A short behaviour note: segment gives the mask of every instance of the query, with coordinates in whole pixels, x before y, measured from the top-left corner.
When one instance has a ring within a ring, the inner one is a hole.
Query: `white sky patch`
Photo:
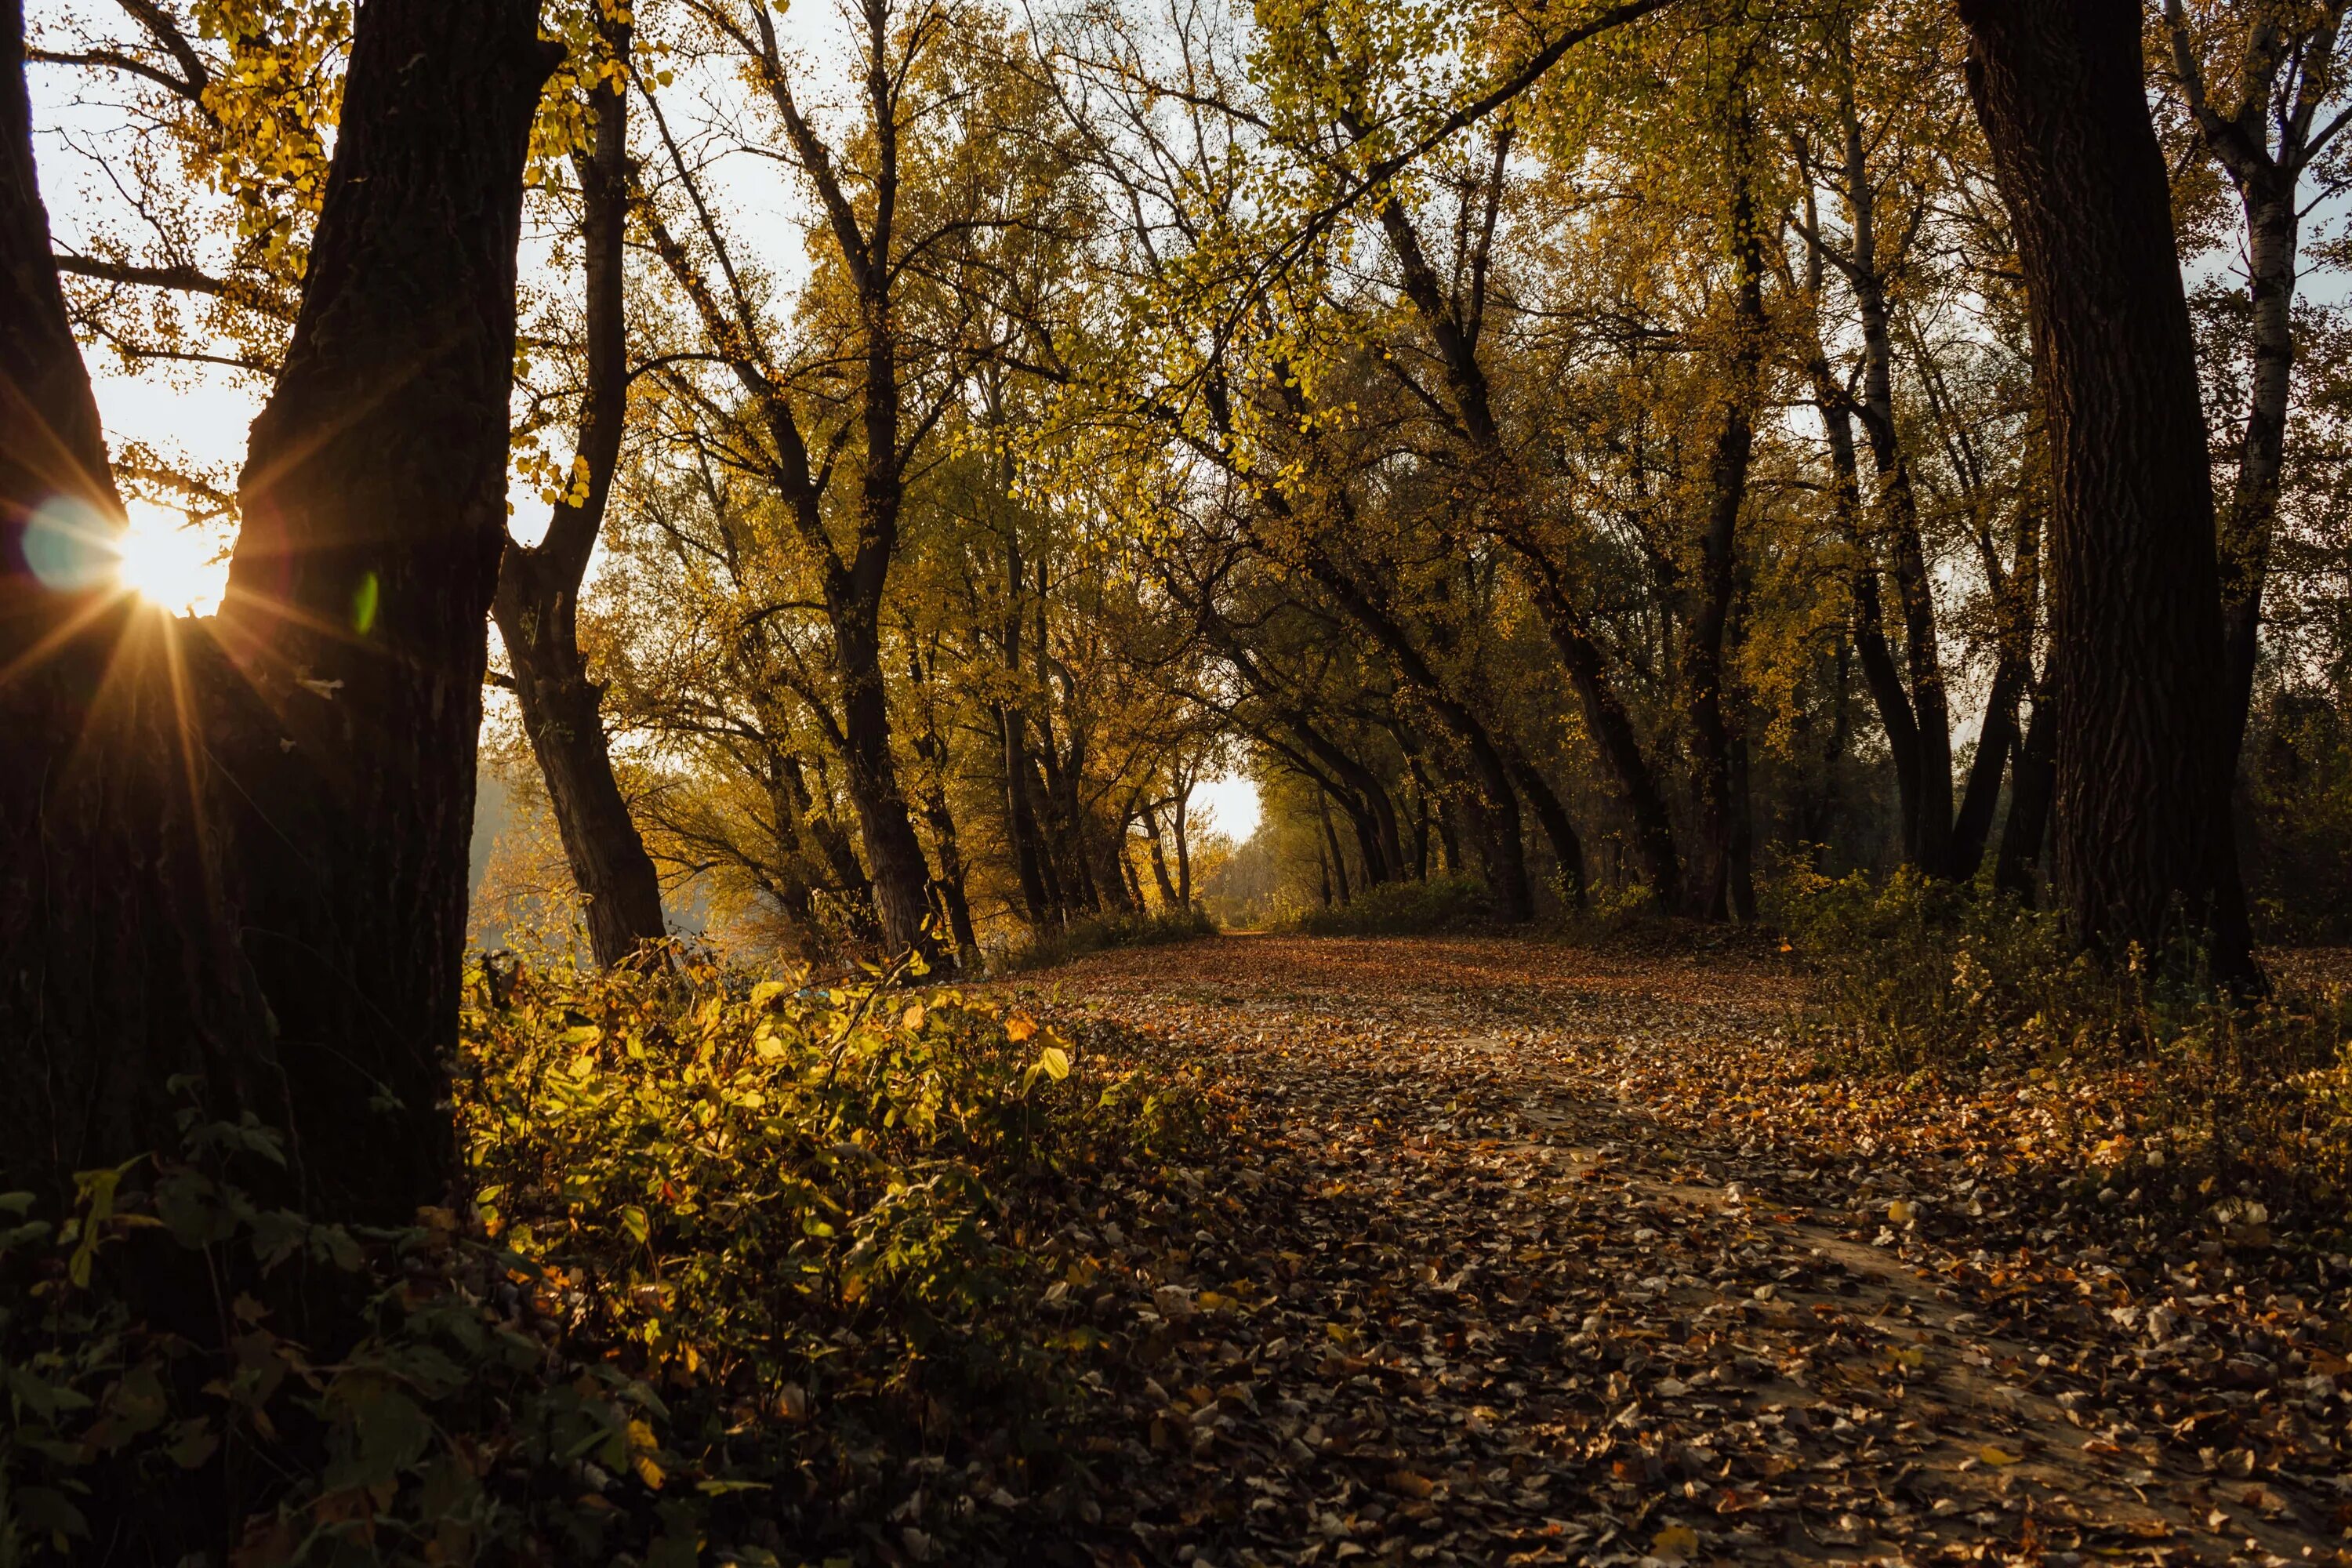
[[[1190,809],[1195,822],[1205,813],[1209,826],[1238,844],[1247,841],[1255,834],[1262,816],[1257,787],[1254,781],[1242,775],[1228,775],[1202,782],[1194,788]]]

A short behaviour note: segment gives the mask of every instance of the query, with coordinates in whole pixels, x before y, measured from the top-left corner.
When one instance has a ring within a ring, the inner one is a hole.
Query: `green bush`
[[[1036,933],[1026,941],[1007,947],[993,957],[990,967],[996,973],[1015,973],[1054,966],[1094,952],[1121,948],[1150,946],[1217,935],[1220,927],[1200,906],[1181,910],[1134,914],[1090,917],[1072,921],[1060,931]]]
[[[1045,1290],[1046,1266],[1024,1242],[1055,1228],[1061,1195],[1091,1167],[1181,1154],[1202,1132],[1199,1107],[1183,1088],[1111,1069],[1029,1018],[948,994],[750,983],[675,949],[604,978],[483,968],[471,987],[455,1087],[473,1204],[397,1232],[356,1232],[261,1207],[246,1192],[283,1157],[262,1128],[192,1127],[182,1155],[86,1176],[74,1214],[45,1220],[26,1194],[0,1195],[0,1377],[11,1415],[0,1437],[0,1564],[96,1552],[92,1520],[135,1520],[160,1559],[230,1543],[188,1539],[190,1520],[241,1519],[240,1564],[694,1560],[700,1541],[751,1563],[774,1560],[780,1521],[800,1556],[851,1542],[893,1501],[882,1454],[937,1453],[985,1435],[1011,1465],[1053,1404],[1081,1330],[1053,1331],[1019,1303]],[[285,1301],[318,1301],[322,1276],[349,1309],[332,1334],[297,1340]],[[158,1311],[159,1282],[246,1284],[189,1315]]]
[[[1295,918],[1287,928],[1305,934],[1332,936],[1360,936],[1434,934],[1478,931],[1493,924],[1492,908],[1486,884],[1473,879],[1454,878],[1418,881],[1398,881],[1370,887],[1343,904],[1307,911]]]

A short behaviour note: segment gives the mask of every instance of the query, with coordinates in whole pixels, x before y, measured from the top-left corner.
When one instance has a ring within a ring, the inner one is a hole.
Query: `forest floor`
[[[1268,934],[1104,954],[1011,985],[1075,1037],[1201,1073],[1231,1132],[1216,1163],[1103,1192],[1091,1217],[1048,1243],[1068,1269],[1047,1306],[1091,1352],[1080,1454],[1092,1483],[973,1500],[1019,1560],[1130,1564],[1639,1562],[2352,1562],[2342,1353],[2351,1264],[2246,1228],[2212,1236],[2152,1217],[2138,1194],[2103,1193],[2077,1127],[2031,1084],[1855,1087],[1809,1074],[1787,1035],[1802,984],[1769,949],[1634,952],[1517,939],[1297,939]]]

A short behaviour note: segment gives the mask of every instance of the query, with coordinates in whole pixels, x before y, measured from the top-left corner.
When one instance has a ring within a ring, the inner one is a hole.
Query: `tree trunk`
[[[1736,172],[1730,210],[1730,249],[1736,277],[1723,420],[1708,461],[1709,510],[1702,539],[1696,597],[1684,649],[1686,711],[1693,737],[1698,831],[1688,902],[1690,913],[1702,920],[1722,921],[1729,918],[1735,826],[1730,734],[1724,712],[1726,644],[1734,594],[1738,529],[1746,502],[1754,439],[1753,420],[1762,353],[1763,318],[1760,250],[1749,174],[1742,162]],[[1743,107],[1733,133],[1743,142],[1751,133]]]
[[[1188,832],[1189,800],[1192,785],[1189,778],[1180,788],[1175,798],[1173,819],[1174,845],[1178,868],[1178,900],[1180,908],[1189,911],[1192,905],[1192,871]]]
[[[1912,788],[1904,800],[1906,859],[1935,876],[1949,876],[1953,808],[1949,717],[1913,478],[1896,430],[1893,405],[1891,324],[1884,278],[1876,250],[1875,193],[1868,175],[1866,142],[1848,76],[1842,83],[1841,110],[1846,141],[1847,198],[1852,223],[1852,255],[1847,277],[1857,304],[1863,341],[1863,385],[1860,409],[1878,484],[1878,528],[1891,544],[1892,565],[1903,622],[1915,752]],[[1874,566],[1876,551],[1865,552]]]
[[[2221,591],[2226,720],[2232,773],[2247,723],[2259,647],[2262,601],[2282,485],[2294,346],[2293,313],[2299,228],[2294,176],[2280,174],[2245,186],[2252,363],[2250,405],[2242,431],[2235,484],[2220,522],[2219,560]]]
[[[1025,717],[1016,703],[1009,701],[998,706],[1007,836],[1027,917],[1033,929],[1042,930],[1059,918],[1058,900],[1050,895],[1042,862],[1041,833],[1026,784],[1031,771],[1025,739]],[[1001,630],[1003,670],[1008,680],[1017,684],[1020,670],[1025,573],[1017,534],[1008,526],[1006,540],[1006,608]]]
[[[2055,791],[2056,705],[2044,695],[2036,699],[2032,718],[2011,769],[2011,803],[1996,859],[1995,884],[2001,891],[2022,895],[2032,894],[2050,826],[2051,807]]]
[[[503,542],[522,155],[552,47],[538,38],[536,6],[518,0],[370,0],[355,38],[338,141],[295,328],[275,393],[254,426],[239,497],[243,518],[217,632],[258,699],[215,748],[232,775],[245,951],[271,1005],[307,1187],[322,1213],[394,1223],[443,1196],[453,1152],[445,1111],[446,1058],[457,1027],[488,616]]]
[[[1343,853],[1329,816],[1327,795],[1318,786],[1316,796],[1318,816],[1339,901],[1342,906],[1352,901],[1352,894]]]
[[[1149,837],[1150,864],[1156,887],[1165,910],[1171,910],[1181,908],[1184,902],[1171,877],[1162,838],[1161,829],[1156,808],[1147,805],[1142,808],[1140,820]]]
[[[2040,529],[2037,510],[2030,500],[2020,506],[2015,522],[2011,568],[1994,584],[2001,604],[1998,658],[1977,746],[1953,829],[1950,874],[1959,879],[1973,878],[1980,865],[1990,834],[2004,765],[2019,742],[2017,708],[2030,683],[2039,574]]]
[[[2084,940],[2113,953],[2129,942],[2157,948],[2180,918],[2211,934],[2215,971],[2233,982],[2255,978],[2229,816],[2230,736],[2211,488],[2190,325],[2178,264],[2166,171],[2145,103],[2140,6],[2130,0],[1959,0],[1971,36],[1969,82],[2016,230],[2033,315],[2053,466],[2047,687],[2064,717],[2056,742],[2057,880],[2063,907]]]
[[[1553,849],[1563,898],[1572,906],[1580,910],[1589,906],[1586,866],[1581,843],[1563,804],[1526,755],[1514,743],[1507,753],[1512,777],[1532,807]]]
[[[208,1113],[248,1110],[288,1133],[298,1200],[333,1218],[397,1224],[446,1195],[453,1150],[443,1100],[457,1021],[487,616],[501,539],[523,153],[547,58],[532,7],[514,1],[374,0],[361,16],[302,306],[276,393],[255,425],[227,602],[214,626],[132,627],[126,605],[61,642],[5,695],[9,871],[0,900],[8,1163],[80,1168],[178,1142],[165,1081],[173,1072],[203,1072]],[[89,398],[55,301],[25,268],[46,239],[24,127],[20,11],[7,10],[7,169],[0,191],[6,277],[0,371],[40,416],[0,424],[0,501],[20,555],[26,498],[79,471],[72,493],[102,506],[110,498]],[[49,595],[13,569],[5,582],[7,651],[102,601]],[[91,706],[89,636],[122,638],[102,707]]]
[[[627,158],[625,84],[617,79],[590,94],[593,149],[581,163],[587,331],[587,384],[577,447],[586,484],[557,504],[545,538],[535,547],[507,542],[492,609],[511,666],[522,723],[541,768],[569,866],[583,902],[595,962],[608,968],[666,931],[658,879],[615,780],[601,717],[602,689],[591,680],[576,636],[579,592],[602,524],[621,449],[628,388],[625,307]],[[624,58],[631,42],[626,26],[607,25],[604,40]]]
[[[1862,528],[1857,455],[1849,402],[1833,379],[1818,337],[1810,347],[1808,368],[1831,457],[1833,512],[1853,563],[1847,580],[1853,602],[1853,646],[1887,743],[1895,773],[1905,855],[1911,856],[1916,837],[1911,827],[1920,814],[1921,743],[1909,696],[1885,634],[1876,556]],[[1816,298],[1822,279],[1817,247],[1809,271]]]
[[[60,293],[33,153],[20,0],[0,0],[0,730],[8,739],[0,762],[0,1188],[37,1190],[52,1210],[71,1199],[73,1173],[178,1146],[173,1075],[201,1074],[208,1115],[250,1109],[283,1127],[265,1005],[238,950],[236,916],[222,886],[227,851],[212,830],[204,729],[219,658],[203,630],[170,625],[113,590],[110,548],[121,521],[97,409]]]
[[[898,778],[881,660],[877,621],[881,586],[879,571],[870,574],[870,588],[860,591],[851,602],[833,608],[835,658],[842,691],[844,762],[849,795],[858,816],[883,944],[893,955],[910,952],[931,958],[940,950],[929,921],[931,876]]]
[[[1680,896],[1682,872],[1664,794],[1643,752],[1628,712],[1608,677],[1601,648],[1574,608],[1549,559],[1523,551],[1534,577],[1537,605],[1579,696],[1584,719],[1633,822],[1635,841],[1646,882],[1662,907],[1671,908]]]

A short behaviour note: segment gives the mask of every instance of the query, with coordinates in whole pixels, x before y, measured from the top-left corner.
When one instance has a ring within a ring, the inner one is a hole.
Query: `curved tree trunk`
[[[2128,942],[2156,948],[2181,918],[2211,931],[2216,970],[2233,980],[2254,977],[2229,815],[2230,750],[2212,496],[2191,332],[2174,240],[2168,179],[2145,100],[2140,6],[2128,0],[1959,0],[1971,37],[1969,80],[2017,234],[2029,291],[2051,438],[2054,501],[2050,553],[2050,647],[2046,684],[2064,717],[2056,738],[2057,879],[2062,905],[2083,939],[2113,952]]]
[[[510,663],[523,726],[541,768],[570,868],[583,901],[596,963],[608,968],[666,931],[658,878],[614,777],[601,716],[602,689],[590,679],[577,637],[578,596],[601,526],[620,455],[627,397],[624,242],[627,198],[626,90],[618,79],[591,96],[594,143],[581,166],[587,328],[587,382],[577,448],[586,484],[556,505],[546,536],[536,547],[507,542],[492,609]],[[626,26],[609,25],[603,31],[607,47],[624,58],[631,42]]]

